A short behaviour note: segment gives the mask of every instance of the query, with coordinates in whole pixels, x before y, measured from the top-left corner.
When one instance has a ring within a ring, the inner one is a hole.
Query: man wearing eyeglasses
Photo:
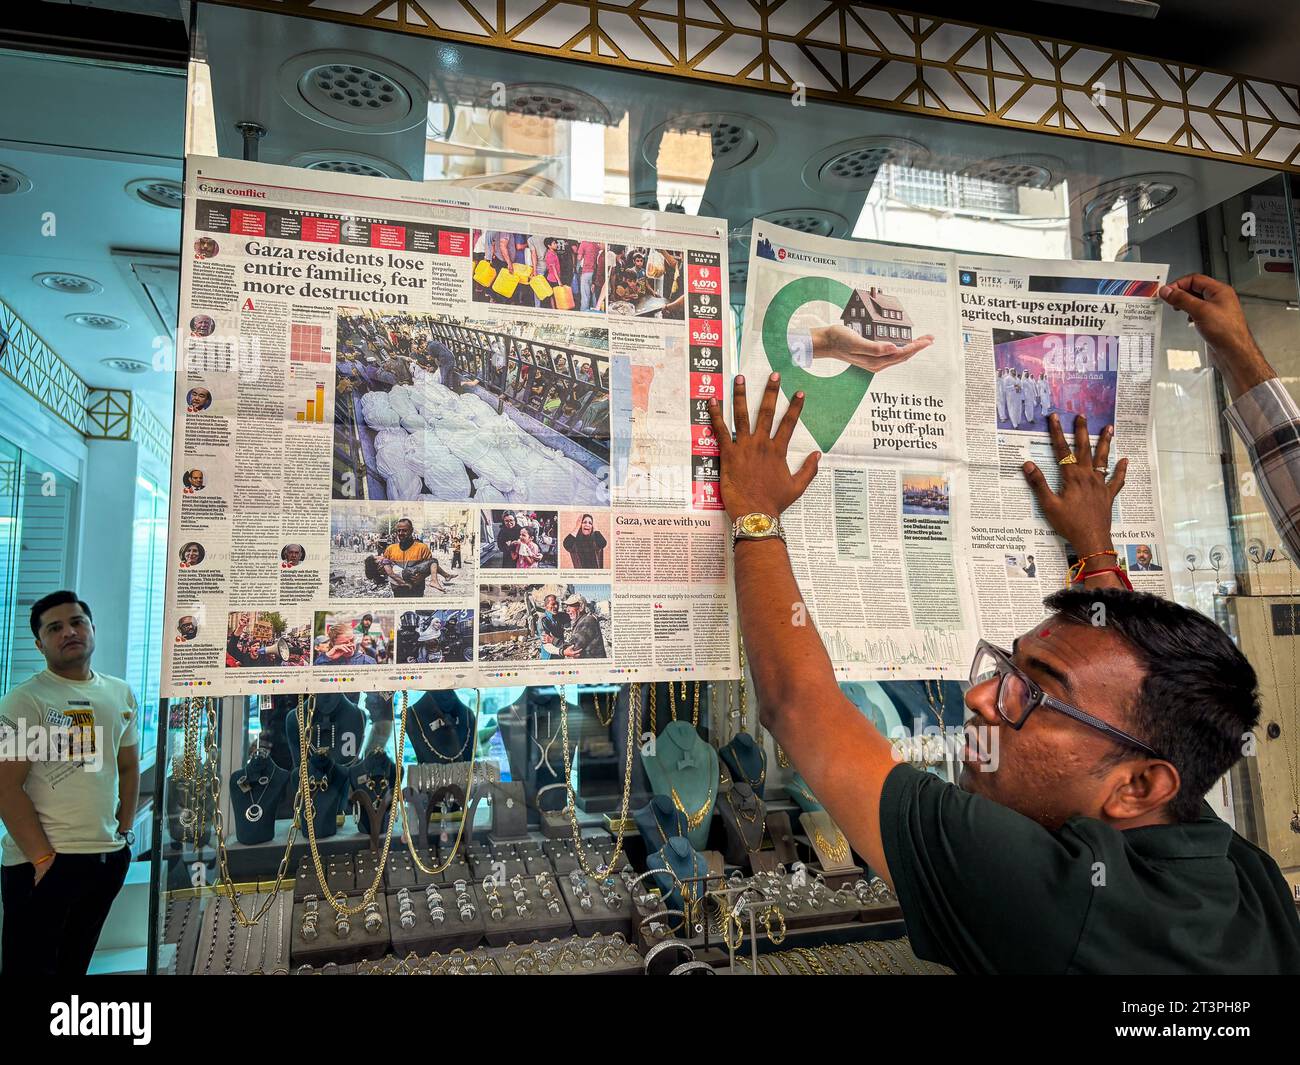
[[[803,493],[817,472],[817,454],[792,475],[785,454],[805,397],[799,392],[777,420],[778,376],[771,375],[751,430],[745,382],[735,379],[735,442],[716,402],[710,404],[714,430],[721,443],[723,501],[736,526],[735,577],[741,622],[762,719],[860,856],[895,888],[916,955],[971,973],[1300,973],[1300,922],[1277,864],[1214,815],[1203,796],[1240,757],[1259,714],[1254,669],[1210,619],[1164,599],[1128,590],[1110,539],[1111,504],[1124,483],[1128,460],[1120,459],[1109,477],[1110,425],[1092,448],[1083,416],[1074,418],[1069,442],[1055,413],[1047,419],[1062,481],[1055,493],[1034,463],[1023,470],[1047,518],[1083,561],[1075,584],[1044,601],[1050,615],[1004,650],[981,641],[972,664],[966,761],[959,787],[897,761],[892,746],[842,693],[815,628],[796,623],[801,596],[781,537],[744,538],[747,516],[777,517]]]

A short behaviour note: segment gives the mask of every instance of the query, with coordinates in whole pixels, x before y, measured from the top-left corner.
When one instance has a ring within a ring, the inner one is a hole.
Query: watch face
[[[774,523],[768,515],[753,513],[745,516],[741,521],[741,530],[745,533],[751,535],[763,534],[769,531],[774,527]]]

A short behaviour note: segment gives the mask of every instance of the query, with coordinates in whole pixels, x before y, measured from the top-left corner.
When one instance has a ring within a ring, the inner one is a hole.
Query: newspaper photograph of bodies
[[[706,404],[732,371],[722,310],[728,307],[725,223],[716,220],[191,156],[187,172],[173,467],[177,485],[170,516],[164,696],[210,695],[736,677],[738,663],[729,535]]]
[[[808,396],[790,447],[792,469],[811,451],[822,451],[820,471],[803,497],[782,517],[794,572],[841,680],[964,678],[978,637],[1005,644],[1042,616],[1041,599],[1066,583],[1073,552],[1050,528],[1024,480],[1021,465],[1032,459],[1054,485],[1058,472],[1045,419],[1056,412],[1068,435],[1081,412],[1094,439],[1107,424],[1116,426],[1111,457],[1129,457],[1126,485],[1116,500],[1113,532],[1118,560],[1136,589],[1169,595],[1151,426],[1152,358],[1159,340],[1158,290],[1168,270],[1160,265],[1005,258],[813,237],[755,220],[739,364],[750,382],[781,373],[782,408],[797,390]],[[901,349],[915,353],[878,371],[873,359]]]

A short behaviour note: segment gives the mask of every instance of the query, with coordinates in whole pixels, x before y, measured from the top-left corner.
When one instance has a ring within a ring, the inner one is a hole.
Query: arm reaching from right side
[[[1223,376],[1233,401],[1225,413],[1248,450],[1264,502],[1292,560],[1300,565],[1300,408],[1282,385],[1253,338],[1234,289],[1205,275],[1193,274],[1178,279],[1160,290],[1160,297],[1178,311],[1186,313],[1207,344],[1212,362]]]

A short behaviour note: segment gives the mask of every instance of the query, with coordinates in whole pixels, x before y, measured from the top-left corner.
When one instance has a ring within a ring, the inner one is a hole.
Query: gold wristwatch
[[[736,518],[733,523],[733,547],[738,540],[757,540],[775,538],[785,541],[785,534],[778,517],[759,512],[752,512]]]

